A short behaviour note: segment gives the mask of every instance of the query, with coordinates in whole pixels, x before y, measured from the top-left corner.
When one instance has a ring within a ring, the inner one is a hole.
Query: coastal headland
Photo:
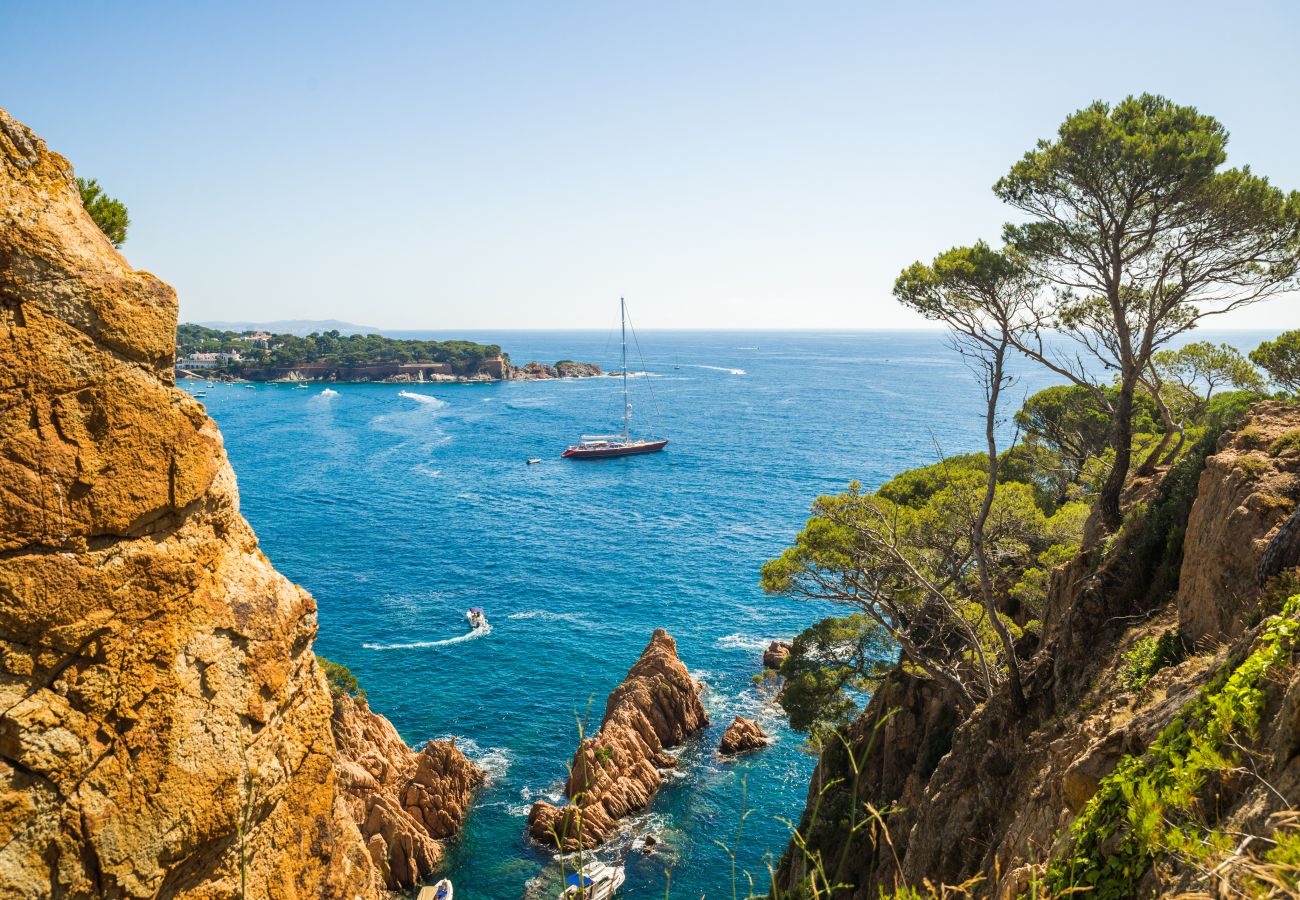
[[[441,341],[391,338],[376,334],[344,334],[336,330],[301,335],[254,330],[225,331],[187,323],[176,328],[176,378],[221,381],[296,382],[464,383],[597,377],[608,374],[595,364],[564,359],[551,364],[534,361],[516,367],[500,346],[461,340]]]

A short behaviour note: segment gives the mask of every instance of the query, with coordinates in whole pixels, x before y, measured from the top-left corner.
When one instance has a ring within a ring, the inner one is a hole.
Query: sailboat
[[[631,433],[631,407],[628,395],[627,322],[625,301],[620,297],[622,352],[623,429],[620,435],[583,435],[578,444],[570,446],[560,455],[564,458],[583,460],[614,457],[648,453],[662,450],[668,442],[667,438],[632,438]]]

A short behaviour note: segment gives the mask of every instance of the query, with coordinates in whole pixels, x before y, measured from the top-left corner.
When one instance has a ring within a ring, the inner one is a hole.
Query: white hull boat
[[[624,868],[606,865],[599,862],[591,862],[582,866],[574,873],[566,878],[564,891],[559,895],[560,900],[610,900],[625,880]]]

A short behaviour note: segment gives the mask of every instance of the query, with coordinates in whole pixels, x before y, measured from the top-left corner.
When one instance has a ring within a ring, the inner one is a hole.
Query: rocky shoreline
[[[659,628],[622,683],[610,693],[600,729],[595,736],[583,740],[574,755],[565,791],[569,804],[558,806],[538,800],[528,814],[528,833],[540,843],[566,850],[597,847],[609,840],[618,829],[617,820],[647,807],[663,782],[662,770],[674,768],[677,761],[665,750],[677,746],[709,724],[701,699],[701,688],[677,656],[675,640],[664,630]]]
[[[597,364],[562,360],[552,365],[531,361],[520,367],[513,366],[505,356],[489,360],[477,371],[470,375],[446,373],[434,364],[397,364],[355,367],[327,367],[314,363],[288,369],[267,369],[235,374],[214,369],[188,369],[177,365],[176,376],[177,380],[231,383],[389,383],[402,384],[493,383],[503,381],[528,381],[621,376],[619,371],[604,372]]]

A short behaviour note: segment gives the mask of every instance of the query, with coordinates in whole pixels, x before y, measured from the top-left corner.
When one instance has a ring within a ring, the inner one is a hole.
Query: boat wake
[[[405,390],[398,391],[398,396],[413,400],[433,408],[440,408],[448,406],[446,402],[430,395],[417,393]]]
[[[327,399],[337,397],[340,393],[330,388],[324,388],[318,396]]]
[[[593,623],[583,615],[570,613],[557,613],[545,610],[533,610],[529,611],[510,613],[507,618],[512,620],[533,619],[538,619],[546,621],[561,621],[582,626],[591,626]]]
[[[699,368],[723,372],[733,375],[740,376],[744,376],[748,374],[744,369],[724,367],[699,364],[693,367]]]
[[[490,623],[455,637],[436,641],[424,641],[386,644],[364,643],[363,648],[377,651],[433,648],[458,644],[490,634],[492,629]]]

